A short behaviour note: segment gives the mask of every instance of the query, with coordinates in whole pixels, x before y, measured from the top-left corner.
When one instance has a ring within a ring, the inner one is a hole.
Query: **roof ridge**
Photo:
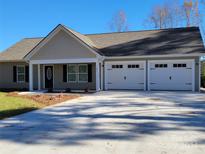
[[[84,34],[85,36],[96,35],[112,34],[129,33],[138,32],[142,32],[157,31],[161,31],[168,30],[166,31],[172,30],[185,29],[189,29],[200,28],[196,26],[192,26],[190,27],[183,27],[169,28],[159,29],[155,29],[141,30],[131,31],[117,32],[112,32],[98,33],[88,34]]]
[[[109,32],[99,33],[83,34],[77,31],[76,31],[73,29],[69,27],[69,29],[67,26],[60,24],[61,25],[65,27],[66,29],[70,30],[75,31],[75,32],[85,36],[98,35],[113,34],[129,33],[139,32],[143,32],[156,31],[170,30],[185,29],[189,29],[200,28],[196,26],[188,27],[181,27],[171,28],[157,29],[153,29],[149,30],[151,29],[145,30],[138,30],[134,31],[133,29],[133,31],[117,32]],[[46,38],[42,36],[40,37],[26,37],[22,39],[37,39]]]

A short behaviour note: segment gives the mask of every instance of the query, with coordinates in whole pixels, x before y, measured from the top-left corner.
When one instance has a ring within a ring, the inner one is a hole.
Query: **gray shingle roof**
[[[24,56],[32,50],[42,39],[43,38],[26,38],[24,39],[23,39],[12,46],[4,51],[5,52],[0,53],[0,61],[19,61],[23,60]]]
[[[138,31],[130,32],[114,33],[86,35],[88,37],[94,42],[102,53],[107,56],[136,56],[157,55],[180,54],[192,54],[205,53],[204,47],[199,28],[197,27],[192,27],[188,28],[180,28],[170,29],[158,30]]]
[[[94,34],[90,34],[84,35],[74,31],[66,27],[66,28],[85,43],[94,48],[97,49],[100,54],[107,56],[135,56],[158,55],[181,54],[198,54],[202,53],[205,54],[205,50],[204,47],[199,28],[195,27],[185,28],[181,28],[158,30],[138,31],[128,32],[114,33]],[[6,50],[0,54],[0,61],[7,60],[23,60],[24,56],[28,54],[43,38],[26,38],[17,43]]]

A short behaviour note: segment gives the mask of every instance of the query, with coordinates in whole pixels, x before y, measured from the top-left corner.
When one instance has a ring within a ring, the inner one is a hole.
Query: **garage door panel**
[[[105,71],[106,76],[106,80],[105,82],[107,89],[130,89],[132,90],[137,89],[141,90],[144,89],[145,75],[144,76],[145,70],[144,63],[146,62],[142,61],[138,62],[139,61],[127,61],[125,62],[109,62],[105,63],[105,67],[106,73]],[[114,69],[113,66],[114,65],[122,65],[124,66],[121,68],[117,68],[114,66]]]
[[[186,60],[188,61],[183,60],[179,61],[181,60],[176,61],[168,60],[166,61],[155,61],[149,62],[150,68],[149,76],[150,82],[149,81],[150,86],[150,90],[192,90],[193,86],[193,75],[192,60]],[[159,64],[166,64],[166,67],[161,67],[163,66]]]

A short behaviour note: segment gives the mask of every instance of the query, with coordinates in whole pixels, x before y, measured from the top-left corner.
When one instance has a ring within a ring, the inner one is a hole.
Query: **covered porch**
[[[29,61],[29,91],[40,90],[50,89],[55,90],[93,90],[98,91],[102,89],[103,85],[102,80],[101,80],[103,72],[102,71],[102,62],[95,58],[87,58],[83,59],[70,59],[48,60],[33,60]]]

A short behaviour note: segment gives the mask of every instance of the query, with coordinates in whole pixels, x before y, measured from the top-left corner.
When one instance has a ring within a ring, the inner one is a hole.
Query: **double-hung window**
[[[77,69],[77,65],[75,64],[69,64],[68,67],[68,72],[67,70],[68,74],[68,82],[77,82],[77,71],[78,73]]]
[[[68,69],[67,73],[68,71],[67,77],[68,75],[67,79],[68,77],[68,82],[88,82],[88,65],[86,64],[69,64],[67,68],[68,68]]]
[[[78,67],[79,72],[78,77],[78,81],[81,82],[88,82],[88,65],[86,64],[79,64]]]
[[[17,82],[25,82],[25,67],[26,66],[21,65],[17,66]]]

